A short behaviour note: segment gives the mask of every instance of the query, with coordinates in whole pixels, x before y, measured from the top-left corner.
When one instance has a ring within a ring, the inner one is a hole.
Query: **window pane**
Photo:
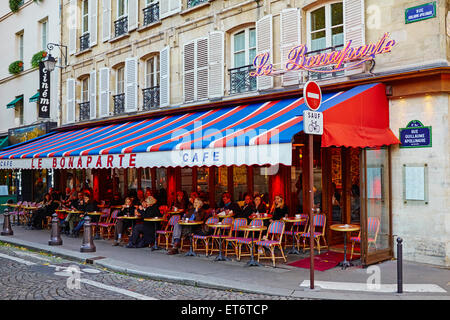
[[[153,79],[154,61],[154,59],[152,58],[147,60],[146,71],[146,84],[147,88],[149,88],[154,86]]]
[[[320,30],[325,28],[325,7],[322,7],[312,12],[311,13],[311,31]]]
[[[241,53],[236,53],[234,56],[234,66],[235,68],[240,67],[246,65],[245,56],[245,52],[239,52]]]
[[[245,31],[242,31],[234,36],[234,52],[245,50]]]
[[[42,23],[42,46],[43,50],[46,50],[47,42],[47,21],[46,21]]]
[[[220,167],[215,169],[215,179],[216,183],[215,192],[215,199],[217,206],[221,206],[222,202],[222,194],[228,190],[228,181],[227,170],[228,168],[224,166]]]
[[[255,48],[256,46],[256,30],[257,29],[253,28],[249,30],[249,48]]]
[[[340,27],[336,27],[332,29],[332,46],[344,45],[344,39],[343,28],[342,26]]]
[[[266,168],[264,167],[254,167],[253,173],[254,191],[254,195],[258,194],[262,196],[262,200],[266,203],[268,203],[269,193],[269,176]]]
[[[197,169],[197,192],[204,202],[209,202],[208,182],[209,180],[209,168],[205,167],[202,167]]]
[[[119,68],[117,74],[117,93],[120,94],[124,92],[124,68]]]
[[[247,181],[247,166],[243,165],[238,167],[237,166],[233,166],[233,181],[234,189],[233,187],[234,195],[233,200],[235,201],[239,201],[244,200],[244,195],[248,192]]]
[[[253,49],[249,50],[249,60],[248,64],[253,64],[253,61],[256,55],[256,49]]]
[[[185,191],[188,196],[191,193],[192,189],[192,168],[181,168],[181,191]]]
[[[339,25],[343,24],[343,4],[341,3],[336,3],[331,5],[331,10],[332,26]]]
[[[319,50],[322,49],[326,48],[326,41],[325,30],[323,31],[316,32],[311,34],[311,51]]]
[[[151,173],[151,169],[149,168],[144,168],[143,173],[143,175],[141,179],[141,188],[144,190],[148,189],[146,188],[152,189]]]

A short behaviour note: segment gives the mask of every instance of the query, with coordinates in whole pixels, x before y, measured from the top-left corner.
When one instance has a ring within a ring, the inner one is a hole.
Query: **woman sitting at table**
[[[55,211],[58,207],[59,203],[53,200],[50,193],[45,193],[43,201],[39,204],[43,205],[32,215],[32,224],[31,229],[42,229],[42,222],[45,217],[52,216]]]
[[[175,224],[173,230],[172,249],[167,253],[170,255],[177,254],[181,242],[181,238],[186,236],[191,233],[200,234],[205,233],[205,234],[209,233],[209,229],[204,228],[202,225],[189,226],[177,224]],[[183,220],[187,219],[190,221],[204,221],[206,216],[205,212],[202,207],[203,207],[203,201],[199,198],[195,198],[193,204],[193,208],[189,209],[181,218]]]
[[[275,220],[279,220],[284,217],[287,217],[289,212],[287,206],[285,205],[283,197],[281,195],[277,195],[274,199],[274,202],[270,211],[270,214],[274,215],[273,216],[271,220],[270,218],[270,222],[272,222]]]
[[[75,228],[73,229],[72,234],[71,232],[72,237],[78,237],[79,233],[85,222],[86,213],[98,211],[98,208],[96,203],[91,199],[91,193],[87,191],[83,193],[83,202],[79,204],[77,210],[80,211],[84,212],[84,214],[80,214],[79,216],[81,220],[79,222]]]
[[[113,246],[118,246],[122,240],[122,235],[131,225],[132,224],[130,220],[124,219],[117,219],[115,224],[114,241]],[[135,216],[135,207],[133,206],[131,198],[127,197],[125,200],[125,204],[123,205],[121,211],[117,214],[117,218],[118,217],[126,216],[131,217]]]
[[[172,202],[171,207],[172,210],[175,210],[175,208],[178,210],[184,210],[187,208],[187,204],[188,200],[187,201],[185,194],[182,192],[184,191],[178,191],[176,194],[176,199]]]
[[[127,248],[139,248],[146,247],[150,245],[153,245],[156,240],[155,237],[155,229],[157,229],[161,226],[159,222],[154,222],[138,221],[133,228],[132,233]],[[136,216],[140,217],[141,219],[158,217],[161,216],[157,202],[156,198],[150,196],[144,201],[142,201],[142,205],[136,210]]]
[[[267,212],[267,208],[266,204],[262,201],[262,199],[260,195],[256,195],[258,196],[255,196],[254,201],[253,213],[265,213]]]

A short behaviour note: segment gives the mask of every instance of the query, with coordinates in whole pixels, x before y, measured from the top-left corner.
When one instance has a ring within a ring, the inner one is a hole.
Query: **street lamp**
[[[47,55],[46,59],[43,60],[44,66],[49,72],[53,71],[56,67],[63,68],[67,67],[67,46],[53,43],[48,43],[47,46],[48,51],[49,49],[49,53]],[[59,47],[61,53],[64,57],[65,65],[63,66],[57,66],[56,64],[56,60],[50,53],[54,48],[55,46]],[[63,53],[63,48],[65,49]]]
[[[48,54],[46,58],[46,59],[43,60],[44,65],[45,69],[46,69],[50,72],[51,72],[55,69],[56,65],[56,59],[50,54]]]

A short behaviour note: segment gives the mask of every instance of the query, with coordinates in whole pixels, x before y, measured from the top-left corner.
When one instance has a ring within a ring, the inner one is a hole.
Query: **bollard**
[[[401,238],[397,238],[397,292],[399,293],[403,293],[403,279],[402,260],[402,244],[403,240]]]
[[[96,248],[93,242],[92,231],[91,224],[91,220],[89,216],[86,216],[85,219],[84,228],[83,241],[82,245],[80,249],[80,252],[96,252]]]
[[[51,229],[51,238],[49,242],[48,241],[48,245],[52,246],[61,245],[63,244],[63,242],[60,235],[60,229],[58,216],[55,212],[52,216],[52,219],[51,224],[52,222]]]
[[[13,235],[13,231],[11,227],[10,219],[10,215],[8,209],[5,209],[3,215],[4,215],[3,230],[0,234],[3,235]]]

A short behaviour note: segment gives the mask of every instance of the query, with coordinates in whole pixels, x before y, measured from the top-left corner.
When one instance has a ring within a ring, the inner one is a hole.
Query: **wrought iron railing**
[[[80,121],[89,120],[90,118],[90,102],[88,101],[86,102],[79,103],[79,119]]]
[[[143,89],[143,110],[148,111],[153,109],[159,107],[160,103],[160,87],[158,86],[154,86],[154,87]]]
[[[200,4],[208,2],[210,0],[188,0],[187,3],[187,8],[191,8],[196,6]]]
[[[144,26],[157,22],[160,20],[159,15],[159,3],[154,3],[143,9],[144,17]]]
[[[126,16],[124,17],[119,19],[114,22],[115,30],[115,37],[121,36],[122,35],[128,33],[128,17]]]
[[[121,94],[113,95],[114,107],[114,115],[123,114],[125,111],[125,94],[123,93]]]
[[[90,46],[90,34],[88,33],[86,33],[80,37],[80,51],[83,51],[89,48]]]
[[[321,71],[330,71],[328,72],[319,72],[309,71],[307,72],[307,76],[308,80],[320,80],[335,77],[344,75],[344,71],[331,72],[333,71],[334,65],[329,65],[327,66],[326,66],[314,68],[314,70]],[[339,46],[330,47],[318,50],[307,52],[306,57],[330,52],[339,50],[343,48],[345,46],[341,45],[337,45]]]
[[[255,71],[254,65],[249,65],[245,66],[231,69],[227,70],[230,72],[230,94],[242,93],[243,92],[253,91],[257,89],[256,77],[250,76],[250,72]]]

